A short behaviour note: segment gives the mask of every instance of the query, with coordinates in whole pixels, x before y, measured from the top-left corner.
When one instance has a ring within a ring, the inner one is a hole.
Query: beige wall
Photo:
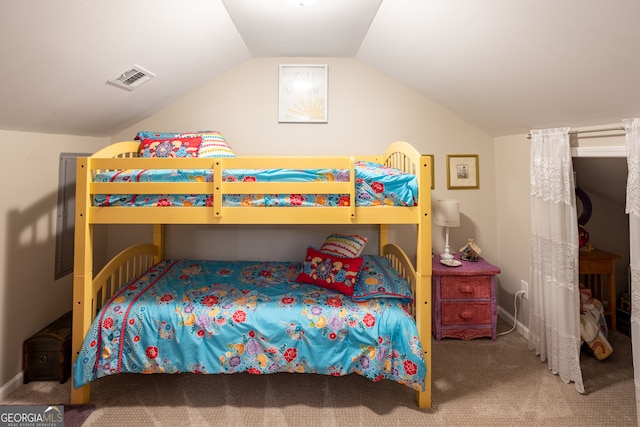
[[[23,341],[71,308],[71,292],[72,276],[68,275],[58,280],[54,280],[55,237],[59,154],[63,152],[92,152],[108,143],[108,139],[20,132],[0,130],[0,143],[5,161],[2,168],[0,183],[0,222],[4,243],[0,248],[0,347],[0,388],[22,371],[22,347]]]
[[[139,130],[174,131],[214,129],[222,132],[238,155],[360,155],[381,153],[391,141],[408,140],[424,153],[435,155],[435,188],[432,198],[455,198],[461,201],[462,226],[451,231],[451,247],[458,248],[473,236],[491,261],[496,259],[495,183],[493,138],[462,120],[457,116],[417,94],[409,88],[353,59],[331,58],[268,58],[248,61],[174,103],[156,114],[113,136],[112,141],[132,139]],[[197,256],[239,258],[299,259],[308,244],[319,244],[326,233],[326,229],[291,227],[262,227],[258,233],[253,227],[229,227],[212,231],[205,227],[181,227],[180,231],[169,231],[169,254],[177,256]],[[329,68],[328,124],[278,124],[278,66],[282,63],[327,63]],[[445,156],[452,154],[480,154],[480,190],[460,190],[450,191],[446,189]],[[442,252],[444,241],[441,228],[433,230],[435,251]],[[192,233],[195,244],[175,237],[186,230]],[[118,250],[122,242],[110,240],[110,252]],[[411,235],[410,230],[397,231],[402,236]],[[371,227],[362,232],[371,233]]]
[[[497,258],[500,262],[501,273],[499,277],[500,283],[498,295],[500,309],[513,317],[514,313],[514,294],[521,289],[521,280],[529,281],[530,239],[529,167],[530,153],[530,144],[525,135],[503,136],[495,139],[496,208],[498,225],[497,234],[498,247]],[[519,300],[523,303],[518,305],[518,321],[528,326],[528,301]]]

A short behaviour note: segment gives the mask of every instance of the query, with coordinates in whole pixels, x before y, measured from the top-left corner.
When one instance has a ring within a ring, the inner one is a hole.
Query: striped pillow
[[[367,241],[367,237],[355,235],[334,234],[328,235],[320,249],[320,251],[324,253],[341,257],[354,258],[360,256],[364,248]]]
[[[198,134],[202,139],[202,143],[199,152],[199,157],[204,158],[219,158],[224,157],[228,158],[236,156],[220,132],[214,131],[209,132],[202,132]]]

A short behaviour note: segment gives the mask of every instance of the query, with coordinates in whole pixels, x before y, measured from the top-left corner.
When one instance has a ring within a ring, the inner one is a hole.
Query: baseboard
[[[514,323],[514,316],[510,313],[505,310],[501,307],[498,307],[498,313],[499,317],[503,319],[507,323],[513,327]],[[527,339],[529,336],[529,332],[528,328],[523,323],[519,321],[515,321],[515,330]]]
[[[8,396],[16,390],[23,384],[24,372],[20,371],[17,375],[1,387],[0,388],[0,402],[4,401]]]

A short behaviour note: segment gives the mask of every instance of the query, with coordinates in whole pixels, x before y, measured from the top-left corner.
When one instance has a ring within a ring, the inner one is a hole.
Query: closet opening
[[[576,188],[576,206],[581,235],[580,266],[580,284],[591,290],[593,296],[602,301],[609,330],[616,330],[630,337],[630,279],[629,275],[630,253],[629,221],[625,209],[627,172],[627,164],[626,157],[616,156],[585,157],[573,156],[573,165]],[[609,288],[609,281],[613,281],[613,289]],[[619,154],[619,150],[612,153]]]

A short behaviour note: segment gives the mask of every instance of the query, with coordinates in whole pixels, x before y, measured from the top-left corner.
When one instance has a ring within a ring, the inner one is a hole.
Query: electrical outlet
[[[529,299],[528,298],[528,282],[521,280],[521,290],[524,291],[523,298]]]

